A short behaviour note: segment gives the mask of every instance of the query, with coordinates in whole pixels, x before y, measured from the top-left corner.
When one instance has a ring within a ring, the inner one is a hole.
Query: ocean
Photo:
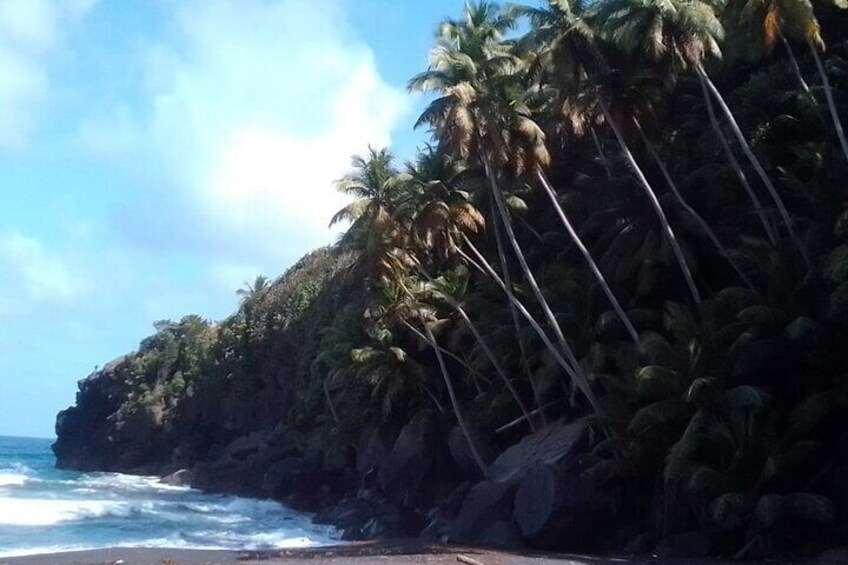
[[[172,487],[159,484],[157,478],[104,473],[83,473],[57,470],[50,446],[52,440],[0,437],[0,558],[41,553],[121,547],[157,547],[207,549],[260,550],[325,545],[339,541],[339,534],[333,527],[313,525],[310,516],[293,511],[275,502],[209,494],[183,487]]]

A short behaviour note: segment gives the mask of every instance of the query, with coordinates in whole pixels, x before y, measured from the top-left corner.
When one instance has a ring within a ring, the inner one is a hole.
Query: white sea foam
[[[68,552],[93,550],[98,548],[88,546],[72,545],[65,546],[53,545],[55,546],[32,547],[20,549],[4,550],[0,550],[0,559],[6,558],[39,555],[43,555]]]
[[[188,487],[176,487],[160,483],[157,477],[132,476],[106,473],[79,473],[56,470],[48,447],[44,447],[43,459],[27,452],[25,461],[12,455],[0,456],[0,563],[5,557],[117,547],[179,548],[194,549],[255,550],[315,546],[339,542],[339,534],[334,528],[312,524],[310,515],[296,512],[276,502],[205,493]]]
[[[133,514],[133,507],[129,504],[111,501],[99,500],[63,500],[12,498],[0,498],[0,524],[18,526],[48,526],[66,522],[111,516],[118,517],[127,517]]]
[[[0,487],[11,486],[22,486],[28,482],[29,477],[24,474],[16,473],[12,473],[0,472]]]

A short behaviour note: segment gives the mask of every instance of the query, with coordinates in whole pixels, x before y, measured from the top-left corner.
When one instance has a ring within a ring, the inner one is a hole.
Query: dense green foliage
[[[292,426],[312,449],[329,456],[355,444],[363,427],[382,423],[398,427],[425,409],[456,419],[473,449],[482,436],[503,446],[557,418],[586,418],[596,431],[583,471],[616,494],[618,519],[662,535],[695,529],[707,532],[725,553],[767,552],[848,535],[848,357],[848,153],[838,116],[848,116],[848,20],[840,5],[801,0],[708,2],[697,0],[603,0],[591,3],[552,0],[541,7],[527,8],[470,2],[459,19],[441,24],[427,70],[411,80],[409,88],[433,95],[417,126],[431,128],[433,145],[403,167],[384,149],[357,158],[339,188],[356,199],[333,219],[352,223],[336,248],[295,268],[275,285],[261,278],[243,291],[240,312],[214,328],[195,318],[162,325],[132,362],[138,404],[191,390],[202,411],[216,411],[220,390],[262,395],[251,376],[292,355],[287,413],[274,416]],[[484,471],[488,461],[474,450],[475,461]],[[166,384],[155,376],[171,367]],[[250,429],[247,422],[223,428]]]

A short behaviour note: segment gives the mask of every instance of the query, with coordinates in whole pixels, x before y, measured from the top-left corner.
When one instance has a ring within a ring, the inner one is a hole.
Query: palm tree
[[[236,291],[236,293],[240,298],[240,302],[242,306],[254,302],[259,299],[267,293],[271,286],[271,280],[267,277],[263,275],[258,275],[252,283],[246,281],[243,288]]]
[[[622,131],[610,111],[608,95],[601,87],[601,80],[606,73],[607,66],[596,40],[594,31],[585,17],[582,5],[568,0],[550,0],[548,9],[518,7],[515,12],[529,18],[533,27],[525,41],[539,50],[538,65],[547,67],[548,73],[556,79],[561,90],[560,94],[565,101],[564,107],[580,107],[579,98],[591,100],[612,130],[625,158],[629,164],[659,219],[670,245],[679,264],[695,304],[701,303],[701,297],[690,268],[676,235],[667,218],[654,190],[632,153]],[[577,120],[586,120],[582,115]]]
[[[691,206],[681,193],[656,147],[646,135],[639,120],[634,117],[634,124],[642,139],[643,143],[660,170],[674,196],[680,205],[696,222],[704,233],[715,246],[721,255],[733,269],[749,289],[754,290],[753,284],[744,272],[733,259],[730,252],[721,241],[705,219]]]
[[[753,205],[754,209],[768,239],[774,247],[777,243],[777,237],[771,222],[768,218],[760,200],[750,183],[721,127],[716,115],[714,105],[705,82],[699,81],[711,126],[718,138],[727,159]]]
[[[415,212],[412,224],[412,230],[420,247],[427,253],[435,253],[443,262],[456,255],[456,249],[462,244],[461,237],[464,233],[478,234],[485,228],[485,220],[482,215],[470,201],[470,193],[458,188],[458,178],[463,171],[449,156],[442,155],[432,147],[428,147],[426,152],[419,155],[415,164],[407,167],[410,182],[419,185],[410,192],[409,204],[420,209]],[[523,401],[480,332],[458,300],[434,281],[423,267],[419,267],[417,271],[429,281],[429,288],[438,298],[447,302],[459,315],[472,333],[530,425],[534,427]]]
[[[719,42],[724,38],[724,29],[711,4],[702,0],[608,0],[596,5],[593,19],[598,22],[603,33],[610,42],[631,54],[639,54],[651,62],[662,66],[665,73],[673,75],[679,72],[694,70],[699,79],[719,105],[747,157],[765,185],[808,268],[811,264],[805,248],[795,232],[792,219],[783,201],[763,167],[751,148],[728,105],[702,65],[706,56],[721,57]]]
[[[478,449],[463,411],[461,407],[441,349],[431,327],[436,321],[435,312],[419,299],[421,285],[412,284],[411,279],[408,284],[403,277],[397,277],[391,283],[400,289],[395,304],[391,307],[394,315],[406,320],[413,318],[417,318],[428,343],[434,352],[460,429],[464,436],[474,459],[483,475],[487,475],[488,467]]]
[[[352,171],[336,182],[337,189],[341,192],[354,197],[355,200],[337,212],[330,221],[331,226],[344,221],[350,221],[351,225],[341,238],[340,244],[345,247],[363,250],[365,258],[379,277],[385,276],[384,270],[386,265],[383,260],[387,252],[397,247],[398,239],[403,233],[394,215],[405,198],[405,176],[401,175],[394,166],[392,154],[385,148],[379,150],[369,147],[367,155],[352,157]]]
[[[822,83],[828,108],[844,156],[848,161],[848,146],[841,120],[837,111],[827,73],[819,54],[819,50],[824,50],[825,46],[820,31],[820,26],[811,0],[747,0],[741,8],[741,14],[744,19],[761,27],[763,46],[766,52],[771,52],[779,38],[786,51],[800,85],[808,94],[812,92],[804,79],[787,36],[792,39],[801,40],[806,43],[814,59],[818,73]],[[836,6],[846,8],[845,3],[833,2]]]
[[[468,314],[458,298],[453,294],[464,291],[466,285],[451,285],[445,277],[435,280],[422,270],[421,273],[429,283],[423,288],[433,294],[435,298],[443,300],[453,309],[457,312],[480,346],[488,360],[518,406],[531,429],[535,430],[535,426],[531,418],[530,413],[495,354],[482,334]]]
[[[434,128],[442,147],[457,154],[468,161],[481,163],[491,188],[491,192],[510,244],[518,259],[526,279],[568,361],[570,375],[598,413],[602,412],[585,376],[529,266],[515,235],[499,184],[495,163],[506,164],[511,158],[508,132],[504,131],[503,106],[497,96],[499,78],[510,75],[521,63],[510,52],[510,46],[502,40],[502,34],[514,25],[514,20],[507,14],[501,13],[497,5],[489,2],[468,2],[465,7],[463,21],[446,20],[439,28],[437,45],[431,52],[430,68],[411,79],[409,89],[441,94],[423,112],[415,126],[428,124]],[[504,286],[505,292],[512,291]]]
[[[512,152],[519,157],[513,159],[513,167],[517,174],[529,170],[542,186],[558,217],[575,245],[586,261],[590,269],[634,343],[638,346],[640,342],[638,334],[593,257],[565,212],[558,199],[557,194],[545,172],[551,161],[547,147],[545,134],[532,117],[530,108],[525,101],[524,90],[519,83],[516,88],[504,89],[506,106],[509,112],[506,119],[510,121],[509,131],[521,133],[520,137],[515,135],[513,142],[518,147]]]

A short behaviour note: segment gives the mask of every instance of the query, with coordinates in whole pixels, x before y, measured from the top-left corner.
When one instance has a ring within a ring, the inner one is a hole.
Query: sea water
[[[293,511],[276,502],[210,494],[184,487],[173,487],[160,484],[157,478],[104,473],[83,473],[57,470],[51,448],[51,440],[0,437],[0,557],[115,547],[156,547],[241,550],[263,550],[324,545],[336,542],[340,537],[334,528],[313,524],[309,515]]]

